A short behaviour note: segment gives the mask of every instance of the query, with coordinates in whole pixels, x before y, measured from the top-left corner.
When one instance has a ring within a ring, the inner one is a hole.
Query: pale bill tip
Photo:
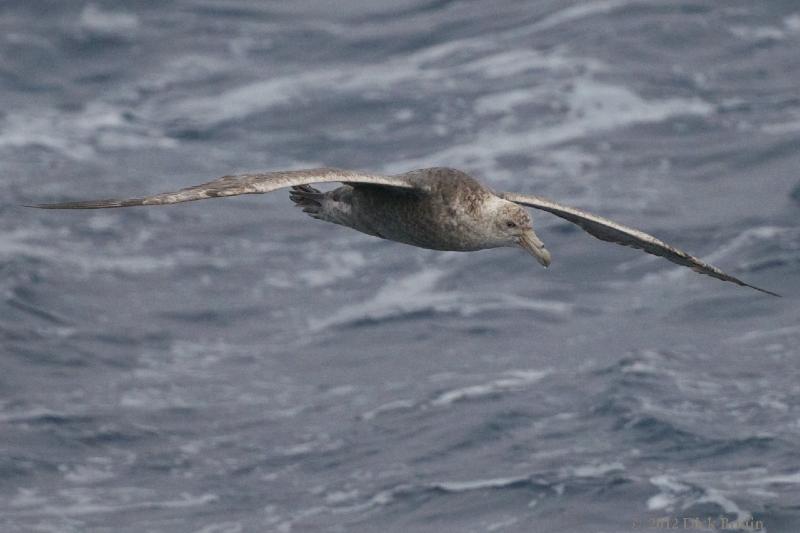
[[[522,235],[519,242],[520,246],[526,250],[534,256],[540,264],[546,268],[551,264],[551,254],[544,246],[544,244],[532,230]]]

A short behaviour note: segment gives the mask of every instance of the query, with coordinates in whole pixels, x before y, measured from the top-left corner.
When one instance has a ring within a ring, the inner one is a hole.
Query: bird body
[[[462,171],[443,167],[416,170],[391,176],[331,168],[323,168],[231,175],[175,191],[137,198],[67,202],[30,206],[45,209],[94,209],[162,205],[245,194],[260,194],[291,187],[290,198],[312,217],[348,227],[369,235],[429,249],[457,251],[469,251],[506,246],[518,246],[529,252],[545,267],[551,263],[550,254],[534,231],[532,220],[524,207],[539,209],[574,223],[598,239],[640,249],[709,276],[777,296],[774,292],[751,285],[649,234],[602,217],[537,196],[518,193],[493,191]],[[312,188],[309,183],[341,182],[342,186],[330,192],[324,193]]]
[[[518,205],[500,198],[491,190],[467,174],[453,169],[433,168],[423,172],[413,171],[405,175],[415,187],[411,189],[401,189],[379,185],[354,183],[323,193],[306,185],[292,187],[291,199],[313,218],[346,226],[366,234],[423,248],[446,251],[470,251],[516,245],[515,241],[508,238],[506,224],[511,221],[518,227],[530,226],[530,217]]]

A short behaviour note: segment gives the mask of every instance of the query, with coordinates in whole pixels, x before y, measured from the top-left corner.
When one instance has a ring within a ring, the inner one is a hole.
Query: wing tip
[[[732,276],[728,276],[725,278],[718,278],[726,281],[730,281],[740,286],[750,288],[760,292],[766,294],[776,297],[782,298],[783,296],[773,291],[756,286],[741,280]]]
[[[744,285],[751,288],[763,293],[776,297],[780,298],[784,297],[782,295],[772,291],[765,289],[749,284],[745,283]]]
[[[96,200],[53,203],[29,204],[23,204],[22,207],[53,210],[63,209],[97,209],[123,207],[130,205],[139,205],[128,201],[124,201],[113,199],[107,199],[105,200]]]
[[[37,209],[62,209],[67,207],[61,207],[65,204],[53,203],[44,203],[42,204],[22,204],[21,207]]]

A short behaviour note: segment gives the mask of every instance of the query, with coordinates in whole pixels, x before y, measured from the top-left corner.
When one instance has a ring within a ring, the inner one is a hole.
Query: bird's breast
[[[431,194],[418,194],[398,193],[379,189],[375,190],[354,191],[352,202],[352,211],[356,224],[355,229],[391,240],[430,249],[454,251],[469,251],[488,248],[481,221],[476,210],[461,202]]]

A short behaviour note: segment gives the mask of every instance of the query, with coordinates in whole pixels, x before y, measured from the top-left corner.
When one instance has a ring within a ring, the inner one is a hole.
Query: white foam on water
[[[52,41],[45,36],[37,35],[31,32],[23,31],[8,31],[4,33],[2,38],[9,44],[24,45],[50,50],[54,50],[55,47]]]
[[[39,146],[55,151],[68,158],[86,160],[93,158],[99,149],[162,148],[173,148],[179,143],[175,140],[168,138],[159,130],[131,122],[126,116],[126,109],[122,106],[100,101],[87,103],[78,111],[63,111],[48,107],[29,108],[24,111],[11,111],[0,120],[0,147],[17,148],[31,146]]]
[[[580,19],[596,15],[608,13],[635,2],[628,0],[599,0],[599,1],[579,3],[579,4],[565,8],[550,15],[533,25],[533,30],[538,31],[547,30],[566,23],[570,23]]]
[[[372,64],[341,64],[334,67],[323,67],[312,70],[278,74],[273,74],[269,79],[250,82],[230,88],[212,96],[184,96],[179,100],[147,108],[145,114],[160,118],[165,116],[172,121],[183,121],[207,128],[223,123],[241,119],[272,109],[290,106],[300,98],[332,93],[361,95],[373,91],[390,91],[404,85],[420,87],[434,94],[450,91],[447,81],[459,76],[476,75],[489,79],[504,78],[535,69],[593,72],[604,68],[601,62],[591,59],[570,57],[559,51],[545,53],[527,48],[499,49],[492,40],[475,38],[435,45],[400,58]],[[465,50],[471,50],[475,59],[463,59]]]
[[[103,255],[94,254],[94,244],[82,236],[79,241],[67,228],[57,228],[33,227],[16,229],[0,234],[0,257],[14,258],[20,256],[39,258],[54,264],[60,264],[75,269],[76,273],[85,276],[100,272],[113,272],[136,275],[175,269],[187,266],[212,266],[223,270],[230,264],[228,258],[211,256],[192,249],[174,249],[166,252],[150,255],[153,250],[147,247],[153,236],[147,229],[128,234],[124,243],[117,242],[105,249]],[[53,246],[54,241],[63,246]]]
[[[486,527],[486,531],[490,532],[497,531],[515,526],[519,522],[519,518],[509,517],[510,518],[503,519],[496,522],[489,523]]]
[[[39,507],[47,503],[47,498],[39,495],[38,489],[33,489],[19,488],[14,496],[9,503],[11,507],[23,508],[30,507]]]
[[[800,484],[800,471],[790,474],[785,474],[768,476],[761,478],[761,482],[768,484]]]
[[[533,311],[561,317],[569,315],[574,308],[571,304],[555,301],[523,298],[516,295],[500,294],[463,293],[458,291],[445,291],[436,289],[437,283],[448,275],[447,270],[436,268],[427,268],[396,280],[391,281],[378,290],[374,297],[366,301],[340,307],[336,312],[325,318],[309,318],[309,328],[313,331],[319,331],[333,327],[367,321],[376,321],[406,317],[420,312],[453,313],[469,316],[485,312],[502,311],[513,309]]]
[[[556,105],[569,111],[554,124],[538,124],[524,130],[510,127],[494,128],[489,123],[472,141],[427,156],[422,160],[391,162],[388,170],[403,170],[424,164],[464,164],[477,158],[492,162],[495,156],[558,144],[594,133],[642,122],[655,122],[677,115],[703,115],[713,111],[710,105],[698,99],[670,99],[646,101],[628,89],[593,80],[591,74],[606,67],[594,59],[571,57],[558,50],[546,52],[523,48],[501,49],[488,39],[470,39],[468,43],[452,42],[428,48],[403,58],[375,64],[341,65],[313,70],[273,75],[268,79],[245,83],[210,96],[181,95],[180,99],[146,101],[134,110],[156,124],[183,122],[206,128],[241,119],[278,107],[292,106],[297,99],[330,93],[361,95],[371,91],[391,91],[404,84],[447,95],[451,91],[443,81],[458,76],[480,76],[487,79],[506,78],[529,70],[542,69],[559,75],[535,88],[523,87],[479,98],[475,105],[476,116],[497,111],[506,116],[500,124],[515,125],[514,107],[526,103]],[[103,102],[92,102],[79,112],[33,111],[6,116],[0,146],[41,145],[75,158],[89,159],[100,149],[124,149],[148,147],[175,147],[178,141],[168,137],[157,126],[145,128],[126,119],[124,106]],[[463,45],[475,51],[475,59],[463,60]],[[447,117],[443,115],[432,126],[447,129]],[[203,64],[200,71],[224,67]]]
[[[58,411],[42,406],[34,406],[21,411],[9,411],[11,412],[0,413],[0,422],[22,422],[50,417],[55,418],[67,418],[71,416],[82,416],[79,414],[75,414]]]
[[[588,77],[581,77],[573,80],[563,93],[563,103],[568,111],[564,119],[557,124],[540,130],[526,132],[515,144],[512,150],[510,146],[506,151],[516,151],[530,146],[535,147],[547,146],[586,136],[594,133],[607,131],[640,123],[654,123],[678,116],[703,116],[711,114],[714,109],[712,105],[698,98],[673,98],[646,100],[627,87],[610,84]]]
[[[491,40],[483,38],[477,37],[449,41],[432,45],[412,53],[408,57],[408,63],[412,65],[427,66],[437,63],[468,52],[474,55],[478,55],[483,52],[493,49],[494,45]]]
[[[778,328],[766,330],[764,329],[752,330],[731,338],[725,342],[743,343],[767,341],[785,337],[796,338],[800,338],[800,326],[787,326]]]
[[[731,498],[749,495],[748,502],[755,498],[765,502],[779,498],[786,493],[786,487],[779,487],[783,485],[800,485],[800,472],[776,473],[770,473],[767,468],[759,467],[740,470],[724,471],[687,471],[680,473],[683,478],[700,489],[705,486],[714,486],[710,489],[703,489],[703,493],[696,492],[693,496],[698,496],[698,500],[687,500],[686,504],[691,505],[695,502],[700,501],[717,504],[728,513],[737,515],[737,520],[752,518],[750,513],[740,508]],[[781,492],[775,492],[775,488],[780,488]]]
[[[119,398],[119,405],[128,409],[159,410],[198,407],[198,404],[188,399],[186,393],[173,387],[166,389],[159,387],[152,387],[140,386],[135,389],[123,392]],[[137,378],[147,377],[147,373],[141,372],[137,372]]]
[[[298,95],[296,87],[304,82],[313,86],[327,81],[323,75],[311,73],[292,77],[279,78],[256,82],[224,91],[218,95],[206,97],[188,97],[171,105],[168,112],[172,120],[183,119],[207,127],[234,120],[241,119],[256,113],[292,102]]]
[[[487,382],[454,388],[438,393],[430,401],[418,402],[407,398],[385,403],[360,415],[361,420],[371,420],[387,412],[446,407],[462,401],[476,400],[497,395],[524,391],[551,374],[551,370],[529,369],[517,369],[504,372]],[[430,381],[437,383],[439,376],[431,376]],[[448,375],[448,379],[454,377]]]
[[[338,505],[356,500],[359,496],[359,492],[356,488],[352,490],[342,491],[334,491],[329,493],[325,495],[325,500],[327,504]]]
[[[100,458],[96,458],[83,465],[69,466],[62,465],[58,469],[64,472],[64,479],[69,482],[80,485],[92,484],[114,478],[116,474],[112,471],[113,464],[110,459]]]
[[[389,283],[380,289],[371,300],[356,304],[342,307],[330,317],[323,319],[311,319],[308,324],[312,330],[321,330],[334,326],[366,320],[379,320],[398,316],[402,316],[429,309],[433,310],[452,305],[453,301],[452,294],[436,292],[435,287],[438,281],[447,274],[444,270],[429,268]]]
[[[761,130],[765,133],[773,135],[781,135],[795,133],[800,131],[800,118],[774,123],[765,124],[761,126]]]
[[[613,472],[620,472],[625,470],[625,466],[619,462],[608,463],[590,464],[573,467],[565,468],[565,474],[571,476],[581,478],[591,478],[602,477]]]
[[[537,70],[594,72],[605,71],[607,67],[602,62],[589,58],[580,58],[572,57],[558,51],[546,53],[531,49],[518,48],[493,52],[473,60],[457,68],[460,73],[475,73],[487,79],[508,78],[520,75],[524,73]]]
[[[771,393],[769,392],[760,396],[759,395],[757,402],[759,406],[781,413],[788,413],[789,411],[788,397],[785,402],[779,397],[777,393]]]
[[[459,306],[458,311],[462,316],[470,316],[489,311],[520,310],[524,310],[544,313],[556,317],[565,317],[571,314],[574,308],[572,304],[559,301],[538,299],[530,299],[511,294],[495,294],[496,301],[487,301],[465,302]]]
[[[691,479],[691,485],[671,475],[660,475],[650,478],[651,483],[662,491],[648,499],[647,506],[650,511],[662,510],[671,511],[677,508],[682,509],[687,509],[693,506],[709,503],[718,506],[727,514],[736,515],[736,522],[744,522],[752,518],[752,514],[738,505],[728,496],[727,491],[705,485],[711,481],[724,482],[724,475],[719,473],[706,473],[689,472],[685,473],[686,479]],[[731,486],[731,491],[740,494],[741,484],[736,483]]]
[[[344,441],[337,439],[331,439],[329,435],[324,434],[316,437],[315,439],[286,446],[279,446],[275,448],[275,452],[281,455],[291,457],[305,455],[312,453],[324,453],[339,450],[345,445]]]
[[[58,494],[71,500],[73,502],[61,504],[52,503],[52,499],[46,499],[29,512],[25,511],[14,513],[20,516],[57,516],[76,517],[89,515],[108,514],[125,512],[148,511],[156,509],[177,509],[199,507],[215,502],[220,498],[216,495],[209,493],[195,496],[184,492],[179,498],[171,499],[130,501],[137,498],[141,490],[132,488],[116,490],[113,496],[120,497],[120,502],[100,503],[96,502],[93,493],[75,490],[63,490]],[[110,495],[104,492],[103,497],[107,500]],[[26,503],[25,508],[30,506]]]
[[[490,124],[480,130],[469,142],[452,146],[412,161],[393,162],[389,168],[395,170],[412,166],[447,165],[458,166],[482,164],[490,170],[496,157],[508,154],[521,153],[582,139],[596,134],[645,123],[656,123],[680,116],[706,116],[714,113],[714,106],[699,98],[645,99],[626,87],[607,83],[585,75],[570,80],[568,84],[556,83],[531,91],[526,102],[524,90],[515,89],[499,95],[496,103],[491,95],[477,99],[476,113],[498,112],[506,115],[506,119],[500,121],[501,129]],[[551,124],[538,124],[534,127],[523,128],[511,127],[515,124],[514,107],[528,103],[535,104],[543,102],[565,109],[564,114]]]
[[[453,389],[440,394],[429,403],[433,406],[447,406],[459,401],[475,399],[502,393],[521,391],[536,383],[551,373],[549,370],[526,369],[527,370],[514,370],[505,372],[503,376],[486,383]]]
[[[789,30],[793,32],[800,32],[800,13],[795,13],[788,16],[784,19],[784,26]]]
[[[736,515],[737,522],[744,522],[752,518],[751,513],[742,509],[734,502],[718,490],[711,488],[704,489],[705,494],[693,503],[712,503],[722,508],[727,513]]]
[[[361,417],[364,420],[371,420],[384,413],[395,411],[412,409],[418,405],[414,400],[401,399],[385,403],[373,409],[362,414]]]
[[[166,57],[157,71],[153,72],[145,79],[137,80],[137,87],[153,91],[159,94],[167,94],[172,87],[182,84],[199,84],[207,81],[213,77],[234,76],[237,64],[228,58],[203,55],[199,53],[190,52],[174,57]],[[143,109],[147,109],[148,104],[146,101]]]
[[[498,93],[493,93],[477,98],[474,103],[474,111],[479,115],[503,114],[507,115],[512,113],[516,107],[527,104],[535,103],[540,98],[546,96],[546,92],[539,88],[521,88]]]
[[[403,484],[390,489],[380,491],[365,502],[347,506],[338,506],[330,509],[337,513],[356,513],[365,511],[377,507],[381,507],[389,505],[394,502],[398,494],[406,493],[414,489],[413,486]]]
[[[127,37],[131,36],[139,29],[140,23],[139,18],[133,13],[118,11],[111,11],[103,9],[93,3],[89,3],[84,6],[79,18],[79,27],[83,30],[94,35],[105,36]]]
[[[665,475],[659,475],[651,478],[649,482],[659,488],[661,492],[649,498],[647,502],[647,506],[649,510],[669,510],[673,508],[679,500],[679,496],[690,491],[691,487],[679,482],[671,476]]]
[[[732,34],[741,39],[754,41],[773,40],[780,40],[785,39],[786,35],[783,29],[775,26],[733,26],[728,29]]]
[[[784,18],[781,26],[771,25],[759,26],[737,25],[729,28],[732,34],[741,39],[754,41],[771,40],[779,41],[794,36],[793,34],[800,33],[800,13],[795,13]]]
[[[447,492],[456,493],[503,488],[517,484],[527,482],[531,479],[528,475],[518,477],[510,477],[470,480],[464,481],[452,481],[436,482],[429,484],[429,487]]]
[[[329,92],[362,94],[370,90],[387,90],[403,82],[423,83],[427,80],[440,78],[440,70],[425,67],[426,62],[435,60],[459,50],[452,42],[418,52],[400,60],[394,59],[383,63],[352,65],[343,64],[333,68],[325,68],[272,76],[268,79],[239,85],[212,96],[193,97],[183,98],[179,101],[171,102],[168,109],[152,109],[151,113],[166,113],[171,120],[183,120],[207,128],[223,123],[244,118],[270,109],[289,105],[302,96],[322,91]]]
[[[312,268],[300,270],[296,275],[301,281],[310,287],[317,288],[330,285],[340,280],[350,278],[354,276],[366,266],[367,262],[363,254],[354,250],[346,250],[338,249],[334,252],[323,255],[323,260],[324,266],[317,268]]]
[[[244,530],[242,524],[238,522],[226,522],[222,523],[209,524],[195,531],[194,533],[240,533]]]

